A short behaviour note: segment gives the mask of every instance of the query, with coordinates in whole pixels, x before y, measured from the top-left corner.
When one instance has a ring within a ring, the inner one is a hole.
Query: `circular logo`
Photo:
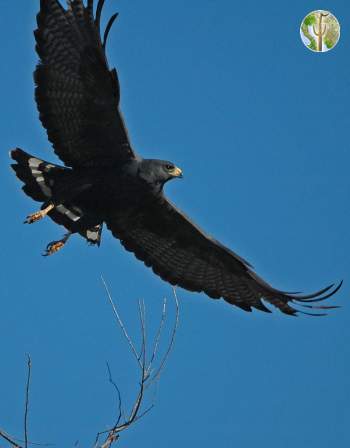
[[[326,52],[335,47],[339,40],[340,36],[340,26],[336,17],[328,11],[322,10],[315,10],[317,11],[310,12],[303,20],[300,27],[300,33],[302,41],[307,48],[315,52]]]

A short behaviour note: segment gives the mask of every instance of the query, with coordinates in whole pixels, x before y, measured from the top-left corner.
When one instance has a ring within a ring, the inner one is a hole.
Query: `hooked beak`
[[[181,169],[177,167],[174,168],[176,169],[174,169],[172,174],[174,177],[183,178],[183,174]]]

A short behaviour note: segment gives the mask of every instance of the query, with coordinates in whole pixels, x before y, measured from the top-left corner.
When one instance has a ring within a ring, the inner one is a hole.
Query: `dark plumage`
[[[16,162],[13,167],[18,177],[24,184],[23,189],[27,195],[42,203],[41,211],[27,217],[26,222],[31,223],[47,215],[68,230],[68,234],[61,240],[50,243],[45,254],[50,255],[62,247],[71,233],[79,233],[91,244],[100,244],[103,222],[127,250],[132,252],[164,280],[192,291],[203,291],[212,298],[220,298],[247,311],[253,308],[268,312],[262,298],[285,313],[293,315],[297,311],[290,305],[297,303],[308,308],[333,308],[309,305],[329,297],[341,288],[331,286],[310,295],[287,293],[275,289],[257,276],[246,261],[202,231],[171,203],[163,194],[164,183],[183,174],[172,162],[142,159],[132,148],[119,107],[120,91],[116,70],[109,70],[105,52],[105,44],[116,14],[109,21],[102,40],[100,36],[100,19],[104,0],[99,0],[95,16],[92,0],[85,7],[82,0],[70,0],[66,11],[57,0],[41,0],[41,7],[37,18],[38,28],[35,32],[36,48],[40,60],[34,75],[36,85],[35,96],[41,120],[56,153],[66,166],[62,167],[45,162],[18,149],[12,151],[11,156]]]

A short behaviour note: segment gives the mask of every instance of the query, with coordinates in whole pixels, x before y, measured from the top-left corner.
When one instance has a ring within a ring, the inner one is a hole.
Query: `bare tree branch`
[[[179,319],[179,304],[175,288],[173,288],[176,310],[175,322],[171,333],[171,337],[164,355],[160,362],[155,374],[151,375],[152,369],[156,359],[160,343],[162,331],[166,320],[166,298],[163,303],[162,314],[153,345],[149,361],[147,364],[147,346],[146,313],[144,300],[140,300],[138,304],[141,332],[141,348],[138,356],[133,342],[129,336],[114,302],[108,287],[102,276],[102,280],[118,324],[120,327],[127,341],[138,364],[141,368],[140,386],[139,391],[133,404],[128,418],[123,421],[120,425],[121,415],[120,411],[116,424],[108,431],[98,433],[95,442],[95,448],[108,448],[119,439],[120,433],[142,418],[154,407],[154,402],[142,412],[141,409],[143,402],[146,388],[158,381],[174,344],[176,332],[178,327]],[[98,445],[99,436],[108,433],[104,442],[100,445]],[[109,368],[109,379],[113,386],[119,391],[119,389],[111,378],[111,373]],[[117,394],[120,400],[120,410],[121,404],[120,393]]]
[[[127,416],[123,413],[122,399],[120,389],[113,379],[111,369],[107,362],[108,378],[110,383],[114,388],[117,394],[118,415],[115,424],[111,429],[98,433],[95,440],[94,448],[108,448],[119,439],[121,432],[126,429],[145,416],[154,406],[154,402],[143,410],[142,409],[144,402],[146,390],[153,384],[155,386],[161,375],[174,344],[176,332],[178,327],[179,319],[179,305],[175,288],[173,288],[176,310],[175,321],[171,333],[170,340],[166,348],[164,356],[157,363],[157,357],[161,341],[162,332],[166,322],[167,312],[167,300],[164,298],[161,317],[152,346],[148,349],[147,338],[146,309],[144,300],[139,300],[138,305],[138,310],[140,322],[141,340],[141,345],[140,352],[138,353],[132,340],[127,331],[118,311],[106,282],[101,275],[101,278],[114,314],[117,323],[121,329],[123,334],[140,369],[139,390]],[[53,446],[49,444],[34,443],[29,441],[28,430],[28,419],[29,411],[32,362],[29,354],[27,357],[27,378],[25,392],[24,427],[24,441],[14,438],[0,428],[0,439],[4,440],[13,448],[27,448],[31,445],[42,446]],[[106,436],[104,441],[100,444],[99,439],[104,433]],[[154,369],[156,363],[158,367]],[[155,372],[153,375],[153,368]]]

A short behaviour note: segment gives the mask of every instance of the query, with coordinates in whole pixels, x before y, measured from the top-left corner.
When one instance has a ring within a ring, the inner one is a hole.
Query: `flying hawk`
[[[23,189],[26,194],[42,204],[40,211],[28,216],[25,222],[33,223],[48,215],[53,221],[65,227],[69,231],[62,239],[48,244],[45,255],[51,255],[63,247],[71,234],[78,233],[91,244],[100,245],[103,223],[128,251],[132,252],[165,281],[191,291],[204,292],[211,298],[222,299],[248,312],[253,308],[269,312],[262,299],[278,308],[284,313],[294,315],[298,310],[291,305],[298,304],[307,308],[334,308],[329,306],[316,306],[309,303],[323,301],[337,292],[342,284],[332,285],[310,295],[283,292],[272,287],[256,275],[249,263],[205,233],[169,201],[163,193],[164,184],[172,179],[182,177],[182,170],[169,161],[143,159],[133,150],[119,106],[120,90],[116,69],[110,70],[105,52],[108,35],[117,14],[111,16],[102,39],[100,32],[100,21],[104,0],[99,0],[95,13],[93,0],[88,0],[86,7],[82,0],[70,0],[65,10],[57,0],[41,0],[40,12],[37,17],[38,28],[35,32],[36,50],[40,59],[34,74],[36,87],[35,96],[41,120],[56,153],[66,166],[59,166],[30,155],[18,148],[10,152],[16,163],[11,166],[24,184]]]

